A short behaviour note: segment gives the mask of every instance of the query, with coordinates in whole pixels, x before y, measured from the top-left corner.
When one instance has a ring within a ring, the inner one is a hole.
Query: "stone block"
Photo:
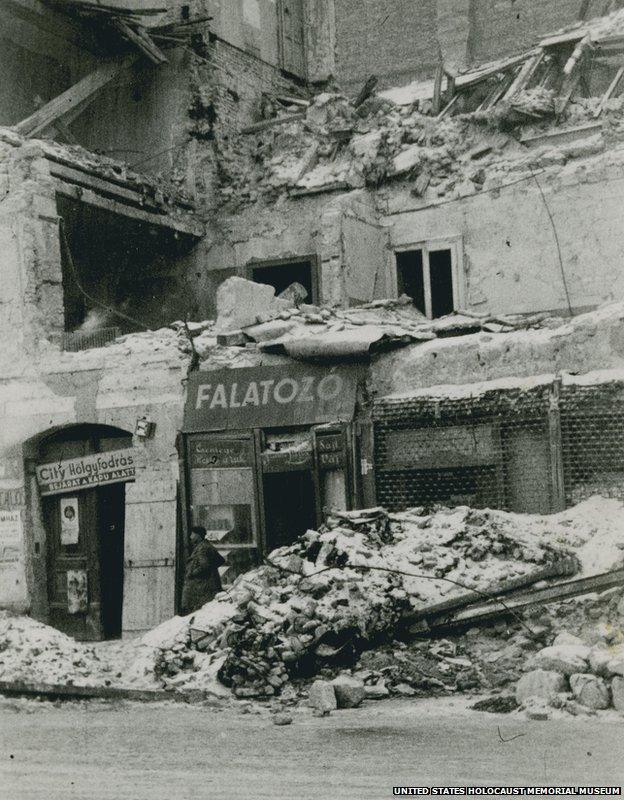
[[[617,675],[612,679],[611,686],[611,690],[613,707],[618,711],[624,713],[624,677]]]
[[[336,697],[338,708],[353,708],[359,706],[365,698],[365,691],[364,684],[360,681],[352,677],[345,675],[341,675],[332,681]]]
[[[273,287],[265,284],[256,283],[237,276],[229,278],[221,284],[217,290],[216,302],[217,308],[217,327],[220,332],[235,331],[256,323],[259,315],[267,312],[275,300],[275,291]]]
[[[567,676],[576,673],[586,672],[590,669],[588,661],[590,650],[589,646],[569,644],[570,645],[554,645],[543,649],[534,656],[530,663],[531,668],[558,672]]]
[[[321,680],[316,680],[311,686],[309,690],[309,704],[317,711],[326,714],[337,709],[337,700],[334,686],[329,682]]]
[[[245,346],[248,340],[241,330],[233,330],[227,332],[221,333],[217,335],[216,340],[218,345],[227,347],[232,346]]]
[[[570,676],[570,685],[575,698],[583,705],[594,710],[607,709],[610,705],[610,695],[608,687],[602,679],[594,675],[586,673],[578,673]]]
[[[366,699],[371,699],[375,700],[382,699],[389,696],[389,691],[386,685],[380,682],[380,683],[365,686],[365,693]]]
[[[608,664],[612,657],[609,651],[605,646],[596,645],[590,649],[589,662],[590,668],[593,673],[602,677],[609,677]]]
[[[531,698],[538,698],[550,703],[554,700],[559,693],[566,691],[566,683],[564,678],[560,672],[540,669],[535,669],[522,676],[518,682],[515,694],[518,703],[523,704]]]

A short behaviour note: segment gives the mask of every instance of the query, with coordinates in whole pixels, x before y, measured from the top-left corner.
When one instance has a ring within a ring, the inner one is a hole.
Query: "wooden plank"
[[[517,75],[502,98],[503,101],[510,100],[513,96],[526,87],[544,58],[544,51],[540,50],[537,54],[528,59],[520,69]]]
[[[153,64],[160,65],[169,61],[164,53],[157,47],[145,29],[140,26],[134,28],[122,19],[117,18],[113,20],[113,25],[121,34],[125,38],[137,47],[139,51],[145,55]]]
[[[437,116],[440,112],[441,108],[442,86],[442,82],[445,74],[444,65],[440,63],[437,69],[434,84],[434,89],[432,101],[432,115]]]
[[[442,118],[448,115],[458,102],[460,97],[460,93],[456,93],[452,98],[441,111],[438,116],[438,118]]]
[[[496,596],[505,595],[526,587],[543,580],[547,580],[555,577],[572,576],[578,569],[578,565],[575,559],[565,558],[546,567],[529,574],[520,576],[489,587],[478,594],[474,592],[457,596],[448,600],[419,609],[408,616],[403,618],[402,622],[409,625],[423,621],[432,622],[436,617],[448,616],[450,612],[455,611],[468,606],[483,605],[483,594],[491,594]]]
[[[586,26],[575,30],[546,37],[539,42],[539,46],[543,48],[556,47],[564,44],[568,44],[582,39],[586,35],[587,31]]]
[[[69,10],[80,10],[88,12],[102,13],[106,13],[125,16],[151,16],[166,13],[168,9],[166,6],[160,7],[123,7],[101,3],[100,0],[51,0],[51,5],[64,6]]]
[[[558,118],[563,114],[572,96],[577,88],[581,78],[581,71],[578,65],[573,73],[565,78],[562,88],[558,96],[555,100],[555,113]]]
[[[508,597],[503,605],[496,601],[462,611],[454,615],[452,619],[443,623],[440,627],[452,627],[470,625],[508,615],[511,611],[517,611],[537,605],[560,601],[568,598],[605,590],[624,584],[624,569],[620,569],[598,575],[565,582],[539,590]]]
[[[586,51],[590,48],[591,44],[590,34],[586,34],[577,44],[573,52],[563,68],[564,74],[568,76],[572,74],[577,64],[582,58]]]
[[[184,218],[175,217],[170,214],[159,214],[134,207],[102,196],[93,191],[69,184],[57,179],[54,184],[57,192],[72,199],[92,205],[122,216],[129,217],[149,224],[174,230],[184,234],[200,238],[205,234],[205,228],[197,219],[191,216]]]
[[[50,162],[50,176],[74,185],[92,189],[101,194],[126,201],[146,209],[160,210],[162,207],[152,202],[140,192],[108,181],[77,169]]]
[[[458,76],[456,79],[456,87],[459,89],[474,85],[501,72],[505,72],[513,67],[523,63],[531,56],[537,52],[535,49],[524,54],[496,62],[479,70],[475,70]]]
[[[600,103],[594,114],[594,118],[597,118],[603,111],[608,101],[612,97],[621,81],[624,74],[624,65],[618,69],[618,70],[613,80],[604,94]]]
[[[555,146],[596,135],[602,132],[602,123],[598,122],[590,123],[563,130],[558,130],[546,131],[537,135],[533,136],[524,137],[520,139],[520,143],[528,147],[539,147],[545,145]]]
[[[353,102],[354,108],[357,108],[363,104],[374,92],[378,82],[377,76],[371,74],[367,79],[364,85]]]
[[[0,695],[8,696],[40,696],[57,699],[103,699],[118,700],[122,699],[145,702],[154,701],[159,702],[170,700],[185,702],[197,701],[202,698],[209,700],[215,698],[214,694],[207,690],[187,690],[135,689],[122,687],[106,686],[80,686],[65,684],[51,684],[43,682],[8,681],[0,681]]]
[[[129,56],[124,59],[111,62],[104,62],[77,83],[39,109],[26,119],[14,126],[14,130],[21,135],[30,138],[42,132],[57,120],[61,119],[78,105],[90,100],[124,70],[128,68],[139,56]]]
[[[306,118],[306,112],[297,112],[295,113],[262,121],[245,127],[240,130],[241,134],[248,134],[261,131]]]

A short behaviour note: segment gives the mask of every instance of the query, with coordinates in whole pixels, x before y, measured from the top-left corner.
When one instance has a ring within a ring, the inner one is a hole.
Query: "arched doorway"
[[[96,455],[128,450],[132,445],[132,434],[120,429],[102,425],[75,425],[44,436],[39,440],[37,461],[39,477],[54,476],[49,485],[40,481],[42,522],[46,532],[46,558],[48,623],[80,640],[96,640],[120,637],[122,626],[124,547],[125,482],[132,479],[130,470],[116,470],[93,477],[98,464],[114,463],[115,456],[105,457],[98,462]]]

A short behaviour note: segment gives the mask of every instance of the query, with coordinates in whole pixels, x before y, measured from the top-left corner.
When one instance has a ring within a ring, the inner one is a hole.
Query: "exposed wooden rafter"
[[[104,62],[74,85],[47,103],[21,122],[13,127],[16,132],[28,138],[35,137],[77,109],[81,110],[106,86],[123,71],[138,59],[138,55],[130,55],[125,58],[110,62]]]

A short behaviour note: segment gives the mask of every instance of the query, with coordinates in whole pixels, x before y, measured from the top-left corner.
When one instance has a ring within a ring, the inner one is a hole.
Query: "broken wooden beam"
[[[615,93],[621,81],[624,74],[624,65],[618,69],[618,70],[610,85],[603,96],[599,105],[594,114],[594,118],[597,118],[603,111],[607,103]]]
[[[36,136],[79,106],[83,106],[124,70],[131,66],[138,57],[133,55],[121,60],[102,63],[94,70],[68,89],[47,103],[28,117],[12,127],[17,133],[28,138]]]
[[[471,606],[483,605],[485,599],[483,595],[492,595],[492,599],[499,596],[512,593],[541,581],[557,577],[569,577],[578,572],[578,562],[573,558],[564,558],[537,571],[511,579],[475,592],[460,595],[445,601],[419,609],[403,618],[403,623],[411,626],[422,621],[428,628],[436,618],[448,617],[451,612]]]
[[[378,83],[378,78],[374,75],[370,75],[367,79],[364,85],[354,100],[353,103],[354,108],[357,108],[363,104],[373,93]]]
[[[281,116],[259,122],[245,127],[240,130],[241,134],[249,134],[265,130],[295,121],[306,119],[306,112],[297,112],[295,113]]]
[[[444,66],[441,62],[437,67],[434,83],[434,88],[432,102],[432,116],[438,116],[441,110],[442,92],[442,84],[445,73]]]
[[[570,76],[574,70],[577,64],[582,58],[587,50],[591,47],[591,39],[590,34],[586,34],[577,44],[569,59],[564,66],[563,71],[566,76]]]
[[[166,56],[155,43],[145,29],[141,26],[137,26],[133,27],[124,20],[116,17],[113,21],[113,25],[124,38],[137,47],[140,52],[154,64],[160,65],[168,61]]]
[[[569,598],[602,591],[619,586],[624,585],[624,568],[593,576],[564,582],[545,588],[508,596],[504,602],[494,600],[490,603],[486,603],[462,610],[436,625],[431,625],[430,630],[437,633],[443,630],[463,629],[502,618],[515,615],[519,612],[532,607],[561,601]],[[413,633],[422,635],[422,630],[417,629]]]
[[[527,59],[520,69],[518,73],[505,93],[502,98],[503,101],[509,100],[519,92],[525,89],[544,58],[544,50],[542,49],[536,54]]]

